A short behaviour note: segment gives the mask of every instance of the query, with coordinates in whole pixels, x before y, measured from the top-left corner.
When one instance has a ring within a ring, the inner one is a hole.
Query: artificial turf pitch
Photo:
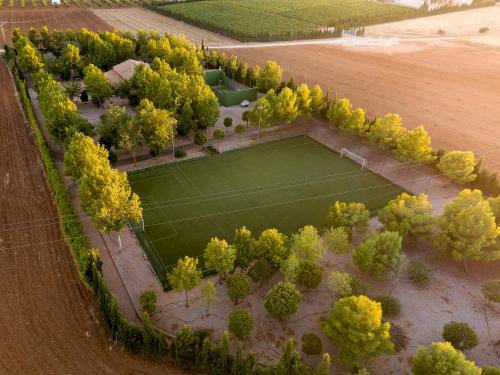
[[[208,241],[215,236],[232,242],[235,229],[244,225],[257,237],[262,230],[273,227],[289,235],[305,225],[311,224],[320,229],[324,227],[329,205],[336,200],[364,202],[371,211],[382,208],[388,201],[402,192],[401,188],[382,177],[363,169],[359,165],[305,136],[290,139],[263,144],[218,155],[189,160],[152,168],[131,172],[129,178],[132,188],[141,198],[145,225],[145,234],[139,224],[133,225],[137,236],[140,240],[160,279],[165,284],[165,273],[181,257],[185,255],[196,257],[202,255]],[[204,261],[200,257],[200,267],[204,267]]]

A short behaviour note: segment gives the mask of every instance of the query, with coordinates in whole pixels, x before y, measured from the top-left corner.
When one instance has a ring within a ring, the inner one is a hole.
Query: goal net
[[[356,154],[344,148],[341,149],[340,157],[347,157],[355,161],[360,164],[362,169],[365,169],[367,160]]]

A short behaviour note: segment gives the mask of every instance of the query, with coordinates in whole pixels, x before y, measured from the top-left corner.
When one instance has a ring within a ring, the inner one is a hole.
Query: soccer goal
[[[366,168],[366,164],[367,160],[346,149],[347,148],[342,148],[341,150],[340,157],[345,157],[343,156],[350,158],[350,159],[355,161],[360,164],[361,164],[361,168],[364,169]]]

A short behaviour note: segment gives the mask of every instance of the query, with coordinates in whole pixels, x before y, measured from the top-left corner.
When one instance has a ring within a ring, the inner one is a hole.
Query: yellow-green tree
[[[259,73],[257,80],[257,86],[260,91],[266,92],[270,89],[277,89],[281,83],[282,79],[282,70],[278,63],[274,61],[267,61],[265,67]],[[254,74],[257,72],[254,68]]]
[[[317,115],[322,113],[324,110],[326,106],[325,99],[323,95],[323,91],[319,85],[315,85],[312,89],[310,94],[311,100],[311,105],[310,105],[312,112],[313,113]]]
[[[391,149],[396,147],[396,141],[406,130],[403,125],[401,117],[397,114],[390,113],[381,118],[377,119],[374,124],[370,127],[368,135],[368,139],[379,146],[384,149]]]
[[[419,347],[415,355],[412,360],[412,365],[411,369],[413,375],[426,375],[430,374],[435,375],[447,375],[451,374],[470,375],[480,375],[483,371],[475,365],[474,362],[467,360],[464,354],[456,349],[448,342],[434,342],[427,348],[423,347]]]
[[[281,90],[281,91],[276,97],[275,102],[273,106],[273,112],[274,116],[278,121],[282,121],[286,123],[289,123],[295,119],[299,114],[299,104],[297,96],[290,88],[286,87]]]
[[[185,297],[186,307],[189,307],[188,292],[200,284],[202,276],[201,271],[197,269],[198,260],[187,256],[178,260],[177,265],[173,268],[171,272],[167,274],[167,278],[172,287],[176,291],[185,292]]]
[[[304,82],[297,88],[296,93],[298,101],[298,107],[300,116],[310,117],[313,109],[311,105],[312,101],[311,91],[308,86]]]
[[[221,240],[215,237],[210,240],[204,252],[205,266],[208,268],[213,268],[219,273],[220,277],[220,284],[222,284],[222,280],[228,273],[232,272],[234,268],[234,264],[236,257],[236,249],[228,244],[225,240]]]
[[[399,233],[390,231],[384,231],[380,233],[375,233],[365,239],[353,252],[353,260],[356,266],[362,271],[379,278],[389,277],[395,275],[399,270],[401,258],[402,238]]]
[[[275,228],[271,228],[263,231],[258,239],[255,244],[255,252],[257,257],[263,258],[278,268],[281,262],[287,258],[289,254],[289,250],[286,241],[287,239],[285,235],[281,233]]]
[[[366,122],[366,118],[365,113],[363,109],[358,107],[341,123],[340,122],[339,128],[343,131],[354,134],[365,135],[366,131],[368,130],[369,126]]]
[[[113,92],[113,88],[111,84],[107,78],[101,70],[96,66],[90,63],[84,70],[84,76],[83,81],[86,89],[91,97],[93,103],[100,106],[105,100],[112,96]]]
[[[330,123],[331,123],[341,128],[345,122],[351,117],[352,113],[352,105],[349,100],[350,99],[345,98],[336,101],[331,104],[327,110],[326,115]]]
[[[386,206],[378,213],[378,220],[383,224],[385,229],[391,231],[395,231],[404,236],[408,235],[413,239],[422,239],[430,236],[435,225],[435,220],[432,215],[432,205],[428,200],[427,195],[423,194],[416,196],[405,193],[402,193],[394,199],[388,202]]]
[[[464,184],[475,181],[476,177],[475,170],[477,162],[473,152],[469,151],[450,151],[442,157],[437,165],[438,169],[446,176],[452,180],[460,184]]]
[[[98,132],[100,136],[100,142],[108,147],[114,146],[115,148],[119,148],[120,134],[121,128],[125,126],[127,122],[131,121],[131,116],[127,112],[125,107],[115,106],[117,105],[111,105],[104,114],[100,116],[101,123],[98,126]]]
[[[390,324],[382,321],[382,309],[380,303],[372,300],[365,296],[361,295],[342,298],[337,301],[332,309],[329,313],[323,328],[324,333],[335,342],[340,351],[340,356],[341,360],[350,365],[359,365],[360,361],[379,355],[392,352],[394,346],[391,341],[389,332]]]
[[[440,230],[434,241],[437,248],[441,253],[456,261],[463,261],[465,270],[468,270],[468,260],[484,260],[488,261],[500,259],[500,248],[495,246],[496,240],[500,234],[500,229],[496,223],[494,214],[488,201],[484,199],[481,191],[465,189],[451,202],[444,207],[444,213],[439,217],[438,222]]]
[[[364,232],[368,229],[368,221],[370,217],[370,213],[366,208],[366,207],[363,203],[349,202],[351,203],[336,201],[329,207],[329,212],[327,218],[327,227],[344,227],[351,238],[353,230]]]
[[[140,123],[137,121],[130,120],[123,123],[119,129],[118,136],[118,147],[126,149],[133,156],[134,165],[136,165],[136,155],[135,151],[138,146],[142,145],[144,141],[144,137],[143,130]]]
[[[319,260],[323,257],[325,251],[325,247],[320,235],[315,227],[311,225],[308,225],[298,230],[298,232],[292,235],[292,246],[291,251],[297,254],[301,260],[307,260],[315,262]]]
[[[83,134],[84,133],[77,132],[71,139],[64,156],[65,174],[73,177],[76,179],[80,179],[85,172],[94,168],[104,169],[109,168],[108,151],[102,146],[94,142],[92,138]]]
[[[62,54],[62,58],[64,67],[69,71],[74,71],[79,72],[82,68],[82,60],[80,54],[80,49],[76,46],[74,44],[68,43],[65,47]]]
[[[40,53],[32,44],[27,38],[23,36],[17,41],[16,46],[18,53],[18,60],[19,66],[22,72],[27,73],[35,73],[44,68],[44,64],[43,59]]]
[[[432,152],[431,142],[431,138],[425,130],[423,126],[419,126],[402,134],[396,141],[396,148],[394,151],[396,156],[400,159],[404,161],[423,163],[434,161],[435,157]]]

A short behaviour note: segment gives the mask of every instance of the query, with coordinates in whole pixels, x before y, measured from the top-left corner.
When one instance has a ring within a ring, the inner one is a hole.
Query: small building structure
[[[112,69],[106,72],[105,75],[112,84],[117,84],[125,80],[131,79],[134,73],[136,67],[141,64],[147,64],[141,61],[136,60],[132,59],[129,59],[125,61],[112,67]]]

